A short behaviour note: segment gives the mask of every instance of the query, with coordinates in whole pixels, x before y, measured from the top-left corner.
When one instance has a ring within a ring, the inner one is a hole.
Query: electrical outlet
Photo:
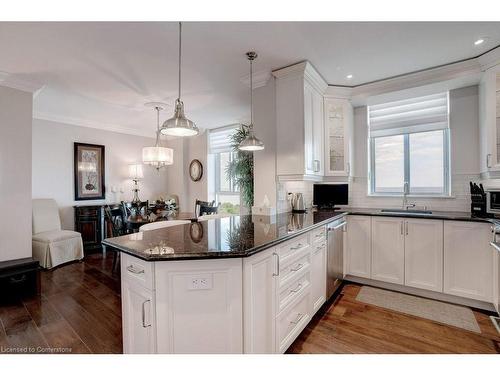
[[[212,275],[194,275],[196,276],[191,276],[188,280],[188,289],[191,290],[203,290],[212,289],[213,284],[212,279]]]

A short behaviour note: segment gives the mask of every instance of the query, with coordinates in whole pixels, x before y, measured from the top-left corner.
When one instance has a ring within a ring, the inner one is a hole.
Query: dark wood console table
[[[105,223],[104,207],[108,204],[104,203],[99,205],[82,205],[74,206],[75,227],[75,231],[81,232],[85,253],[91,253],[103,251],[101,243],[106,236],[107,229]],[[119,204],[109,204],[112,210],[115,209],[121,209]]]

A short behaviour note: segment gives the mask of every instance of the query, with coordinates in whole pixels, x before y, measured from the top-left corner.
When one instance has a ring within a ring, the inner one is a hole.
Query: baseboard
[[[495,306],[491,303],[455,296],[437,292],[429,291],[411,287],[374,280],[348,275],[343,279],[345,280],[357,283],[395,291],[441,301],[471,307],[485,311],[489,313],[496,312]]]

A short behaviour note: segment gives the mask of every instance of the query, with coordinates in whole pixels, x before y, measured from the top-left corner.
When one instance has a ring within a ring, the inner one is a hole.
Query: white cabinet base
[[[344,280],[356,283],[380,288],[427,298],[460,305],[467,306],[488,311],[495,311],[495,308],[492,303],[485,302],[472,299],[455,296],[412,287],[385,282],[353,276],[347,275]]]

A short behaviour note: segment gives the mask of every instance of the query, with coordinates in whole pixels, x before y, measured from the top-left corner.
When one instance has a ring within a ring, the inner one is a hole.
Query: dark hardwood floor
[[[112,253],[103,259],[102,254],[92,254],[83,261],[62,266],[50,271],[41,271],[41,296],[25,298],[0,304],[0,347],[5,354],[14,347],[21,352],[28,350],[35,352],[100,353],[122,353],[122,343],[120,281],[119,274],[112,274]]]
[[[349,284],[344,286],[340,294],[335,301],[323,307],[288,350],[287,353],[343,353],[347,354],[362,353],[407,353],[500,353],[500,338],[487,314],[474,310],[474,314],[481,330],[480,334],[417,317],[404,314],[356,301],[356,297],[361,287],[357,285]]]
[[[86,257],[84,261],[63,266],[51,271],[42,271],[42,295],[0,304],[0,352],[7,353],[14,347],[22,351],[30,348],[36,352],[101,353],[122,353],[120,282],[119,274],[112,274],[112,253],[104,258],[99,253]],[[345,286],[336,300],[324,306],[289,349],[287,353],[500,353],[500,338],[486,313],[474,311],[481,330],[479,334],[416,317],[407,315],[356,301],[360,286],[350,284]]]

